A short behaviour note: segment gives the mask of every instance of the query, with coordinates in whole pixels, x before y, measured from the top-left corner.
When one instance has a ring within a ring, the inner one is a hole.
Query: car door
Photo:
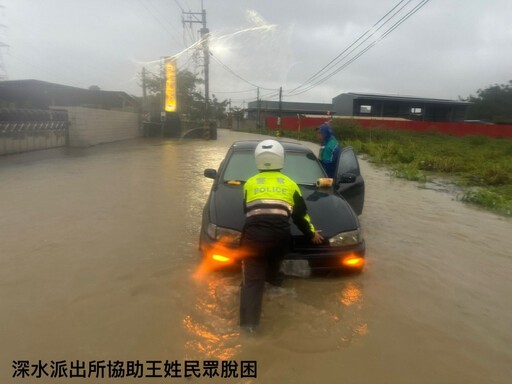
[[[360,172],[359,164],[353,148],[349,146],[341,149],[339,156],[334,183],[334,187],[336,192],[344,197],[358,216],[363,212],[365,188],[364,180]]]

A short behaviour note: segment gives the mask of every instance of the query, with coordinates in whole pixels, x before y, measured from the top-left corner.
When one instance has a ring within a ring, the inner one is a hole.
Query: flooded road
[[[511,383],[512,375],[512,220],[456,202],[451,195],[417,187],[415,183],[390,178],[385,170],[361,161],[366,184],[365,210],[360,218],[367,246],[367,264],[362,275],[336,278],[286,278],[283,291],[264,297],[261,334],[255,337],[238,334],[238,310],[239,274],[199,273],[198,240],[202,209],[212,182],[203,176],[204,168],[217,168],[232,141],[258,136],[221,130],[217,141],[183,141],[143,139],[82,149],[59,149],[0,157],[0,383],[74,383],[78,382],[153,383],[182,382],[235,383]],[[28,360],[31,364],[50,361],[138,361],[257,361],[257,378],[157,378],[91,379],[13,378],[13,360]]]

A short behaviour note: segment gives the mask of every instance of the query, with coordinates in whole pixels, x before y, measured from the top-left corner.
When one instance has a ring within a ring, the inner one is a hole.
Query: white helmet
[[[283,168],[284,164],[284,149],[282,145],[276,140],[269,139],[263,141],[258,144],[255,150],[255,159],[258,170],[279,170]]]

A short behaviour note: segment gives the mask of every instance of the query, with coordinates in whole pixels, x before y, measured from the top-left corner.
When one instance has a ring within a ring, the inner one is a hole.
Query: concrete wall
[[[60,130],[44,129],[46,130],[29,131],[16,134],[0,135],[0,155],[46,149],[65,146],[66,142],[67,130]],[[3,131],[2,126],[0,126],[0,131]]]
[[[80,107],[58,107],[54,109],[67,110],[70,124],[68,129],[55,129],[56,122],[14,122],[8,121],[0,122],[0,155],[60,147],[68,145],[72,147],[86,147],[98,144],[137,138],[142,136],[142,130],[138,114],[129,112],[95,109]]]
[[[235,118],[233,118],[232,125],[232,129],[235,130],[257,129],[257,121],[253,120],[247,120],[249,119],[239,121]],[[261,121],[261,122],[262,126],[264,123],[263,117]]]
[[[68,113],[70,123],[69,134],[69,146],[74,147],[85,147],[98,144],[130,139],[136,138],[142,136],[141,127],[138,114],[129,112],[96,109],[92,109],[81,107],[65,107]]]

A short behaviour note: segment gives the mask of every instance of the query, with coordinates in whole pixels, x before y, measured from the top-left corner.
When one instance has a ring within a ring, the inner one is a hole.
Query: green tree
[[[226,100],[219,102],[214,93],[212,96],[213,97],[211,110],[210,112],[210,116],[215,119],[219,123],[225,120],[227,117],[226,109],[228,104],[228,100]]]
[[[468,113],[468,119],[482,120],[495,123],[512,124],[512,80],[507,84],[500,85],[496,84],[484,89],[479,89],[476,96],[471,95],[467,100],[473,103],[469,108]]]
[[[243,120],[244,118],[244,110],[239,107],[233,107],[232,112],[233,118],[237,119],[238,120]]]
[[[198,86],[204,83],[204,80],[188,70],[178,70],[176,74],[176,81],[177,111],[184,120],[197,121],[203,120],[205,115],[205,101],[204,96],[198,91]],[[163,96],[162,91],[165,84],[162,76],[151,73],[146,73],[146,86],[150,107],[152,117],[158,119],[163,107]],[[222,121],[225,117],[225,108],[228,102],[226,101],[220,102],[214,97],[213,102],[210,107],[214,112],[214,118]],[[142,84],[142,74],[139,74],[139,80],[141,86]]]

